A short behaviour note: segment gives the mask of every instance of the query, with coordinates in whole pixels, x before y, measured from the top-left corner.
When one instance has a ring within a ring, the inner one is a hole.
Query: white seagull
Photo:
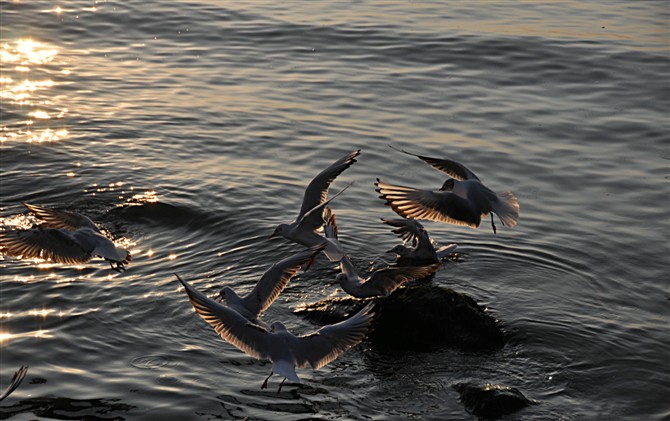
[[[403,219],[387,219],[381,218],[382,222],[396,228],[391,230],[403,239],[404,244],[395,246],[387,252],[396,254],[401,258],[417,261],[436,262],[440,261],[451,253],[457,248],[457,244],[450,244],[436,249],[423,225],[416,220],[411,218]]]
[[[325,241],[321,244],[302,251],[278,262],[274,264],[264,273],[259,281],[249,294],[243,297],[238,296],[234,290],[227,286],[222,288],[219,293],[221,303],[224,299],[227,306],[236,311],[248,320],[261,326],[266,327],[259,319],[260,314],[266,310],[275,300],[284,289],[288,283],[304,265],[311,262],[319,252],[323,251],[326,245]]]
[[[289,332],[281,322],[273,322],[269,330],[251,322],[234,310],[209,298],[181,279],[177,277],[186,290],[190,301],[197,313],[225,340],[240,350],[255,358],[272,361],[272,371],[262,384],[261,389],[266,388],[268,379],[275,373],[284,377],[278,389],[278,394],[286,379],[300,384],[300,380],[295,371],[296,367],[301,368],[308,364],[316,370],[331,362],[340,356],[347,350],[361,342],[369,331],[374,315],[372,303],[368,304],[352,317],[336,324],[325,326],[310,335],[296,336]]]
[[[353,296],[359,298],[382,297],[388,296],[396,289],[406,282],[417,279],[421,279],[434,273],[437,269],[439,265],[415,266],[394,266],[381,269],[375,271],[366,278],[362,278],[357,271],[348,256],[344,254],[340,262],[341,273],[337,275],[335,281],[338,282],[344,291]],[[326,224],[324,229],[325,233],[328,238],[337,238],[338,232],[335,216],[329,207],[326,211]]]
[[[0,401],[4,400],[7,397],[18,387],[23,380],[28,370],[28,366],[22,365],[15,373],[13,376],[9,386],[0,394]]]
[[[516,226],[519,216],[519,202],[512,192],[497,194],[481,183],[478,177],[465,166],[452,160],[432,158],[407,152],[401,149],[393,148],[401,152],[418,157],[438,170],[446,173],[453,178],[447,179],[439,190],[435,191],[423,190],[384,183],[378,178],[376,183],[377,191],[386,202],[397,214],[403,217],[428,220],[460,225],[465,225],[475,228],[480,225],[482,217],[491,213],[491,223],[495,234],[497,230],[493,220],[493,212],[497,215],[502,223],[510,228]]]
[[[110,262],[111,268],[119,272],[125,269],[125,265],[131,261],[131,254],[126,250],[115,246],[110,239],[103,235],[95,223],[85,216],[74,212],[62,211],[24,203],[27,208],[38,218],[43,221],[39,226],[29,229],[13,229],[0,231],[0,251],[8,255],[45,259],[60,263],[76,264],[89,262],[94,256],[101,257]]]
[[[308,247],[314,246],[323,242],[325,238],[316,231],[324,225],[323,213],[326,206],[336,197],[352,184],[350,184],[329,199],[327,199],[329,187],[333,180],[356,161],[356,157],[360,155],[360,150],[356,150],[336,161],[316,176],[310,183],[306,189],[300,211],[295,221],[290,224],[280,224],[268,238],[280,235],[289,240]],[[340,247],[336,240],[329,239],[324,252],[330,261],[339,261],[342,256]]]

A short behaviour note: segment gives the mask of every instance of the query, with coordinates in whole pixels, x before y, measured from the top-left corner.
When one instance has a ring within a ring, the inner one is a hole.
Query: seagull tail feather
[[[504,225],[510,228],[516,226],[519,218],[519,205],[518,200],[512,192],[505,192],[498,195],[499,201],[494,206],[493,210],[500,219]]]

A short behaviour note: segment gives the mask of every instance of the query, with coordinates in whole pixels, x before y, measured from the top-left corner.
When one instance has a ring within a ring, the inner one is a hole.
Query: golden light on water
[[[57,60],[59,49],[51,45],[31,39],[20,39],[12,42],[6,42],[0,45],[0,99],[10,112],[25,116],[25,120],[14,122],[10,125],[5,126],[5,121],[0,122],[0,144],[8,141],[45,142],[54,142],[66,138],[69,133],[60,123],[56,123],[59,127],[54,127],[54,120],[62,120],[68,112],[67,108],[54,103],[55,99],[63,96],[56,96],[53,89],[60,84],[53,79],[63,78],[71,73],[70,69],[53,69],[61,63]]]
[[[38,329],[38,330],[21,333],[17,334],[13,334],[8,332],[0,332],[0,343],[10,342],[11,340],[23,337],[36,338],[53,338],[53,334],[50,334],[50,330]]]
[[[40,119],[49,119],[51,118],[47,112],[41,110],[38,110],[28,113],[29,116]]]

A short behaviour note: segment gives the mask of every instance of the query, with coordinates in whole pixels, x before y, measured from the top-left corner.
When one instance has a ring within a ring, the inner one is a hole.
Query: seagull
[[[510,228],[516,226],[519,216],[519,206],[517,198],[510,192],[497,194],[481,183],[480,179],[470,170],[462,164],[451,160],[432,158],[411,153],[392,147],[394,149],[407,154],[418,157],[438,170],[447,173],[451,178],[447,179],[439,190],[435,191],[423,190],[407,187],[388,184],[378,179],[376,183],[378,193],[395,212],[402,217],[428,220],[460,225],[465,225],[475,228],[480,225],[482,217],[490,213],[493,232],[497,232],[493,217],[493,212],[497,215],[502,223]]]
[[[20,385],[24,378],[28,370],[28,366],[22,365],[15,373],[12,378],[10,385],[0,394],[0,401],[4,400],[7,397]]]
[[[39,226],[28,229],[13,229],[0,231],[0,250],[9,255],[47,259],[59,263],[77,264],[89,262],[94,256],[101,257],[110,262],[110,267],[120,273],[132,259],[131,254],[126,250],[115,246],[111,240],[103,235],[95,223],[85,216],[74,212],[62,211],[40,206],[23,203],[36,217],[43,221]]]
[[[417,261],[439,262],[451,253],[457,248],[457,244],[450,244],[436,249],[423,225],[414,219],[410,218],[406,219],[387,219],[381,218],[382,222],[395,228],[392,231],[400,236],[404,241],[404,245],[397,245],[387,252],[397,254],[401,258]],[[411,247],[407,247],[406,244],[411,244]]]
[[[238,296],[232,288],[225,286],[219,292],[220,298],[219,302],[225,301],[227,306],[236,311],[248,320],[256,324],[266,327],[259,319],[260,314],[267,309],[284,289],[288,283],[304,265],[311,262],[319,252],[323,251],[327,244],[325,241],[321,244],[302,251],[278,262],[272,265],[262,276],[260,280],[251,292],[247,295],[243,297]]]
[[[323,213],[326,206],[336,197],[348,188],[350,184],[329,199],[327,199],[329,187],[333,180],[356,161],[356,157],[360,155],[360,149],[354,151],[338,160],[320,173],[312,180],[306,189],[300,211],[295,221],[289,224],[280,224],[268,238],[280,235],[289,240],[308,247],[314,246],[323,242],[325,238],[316,231],[324,225]],[[339,245],[336,240],[331,239],[324,252],[330,261],[340,261],[342,254]]]
[[[340,262],[341,273],[337,275],[335,281],[339,283],[343,290],[349,294],[357,298],[386,297],[405,282],[416,279],[421,279],[434,273],[437,269],[438,265],[419,266],[395,266],[377,270],[375,271],[366,278],[362,278],[356,270],[349,257],[345,253]],[[324,229],[325,233],[328,238],[337,238],[338,230],[335,216],[329,207],[326,211],[326,224]]]
[[[301,382],[294,369],[304,367],[308,364],[316,370],[331,362],[340,356],[347,350],[361,342],[367,335],[374,317],[373,304],[369,303],[353,316],[339,323],[325,326],[313,333],[302,336],[294,336],[281,322],[273,322],[268,330],[253,323],[236,311],[207,297],[175,274],[185,289],[191,303],[198,314],[226,341],[245,353],[257,359],[264,359],[272,361],[272,370],[260,388],[267,389],[267,382],[274,372],[284,378],[278,389],[279,394],[286,379],[297,383]]]

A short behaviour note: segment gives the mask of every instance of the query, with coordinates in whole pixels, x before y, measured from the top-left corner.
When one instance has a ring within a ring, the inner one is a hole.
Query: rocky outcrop
[[[528,399],[517,389],[507,386],[487,384],[479,385],[463,383],[452,386],[459,393],[461,402],[465,405],[466,409],[474,415],[485,418],[494,419],[517,411],[530,405],[537,403]]]
[[[368,336],[372,343],[394,348],[414,350],[428,350],[440,347],[453,347],[468,351],[487,351],[499,349],[504,345],[504,336],[497,322],[478,305],[471,297],[446,288],[434,286],[415,286],[396,290],[391,296],[375,299],[378,316],[373,324],[373,332]],[[295,311],[317,324],[329,324],[338,322],[357,312],[367,301],[350,298],[333,298],[309,304]]]

